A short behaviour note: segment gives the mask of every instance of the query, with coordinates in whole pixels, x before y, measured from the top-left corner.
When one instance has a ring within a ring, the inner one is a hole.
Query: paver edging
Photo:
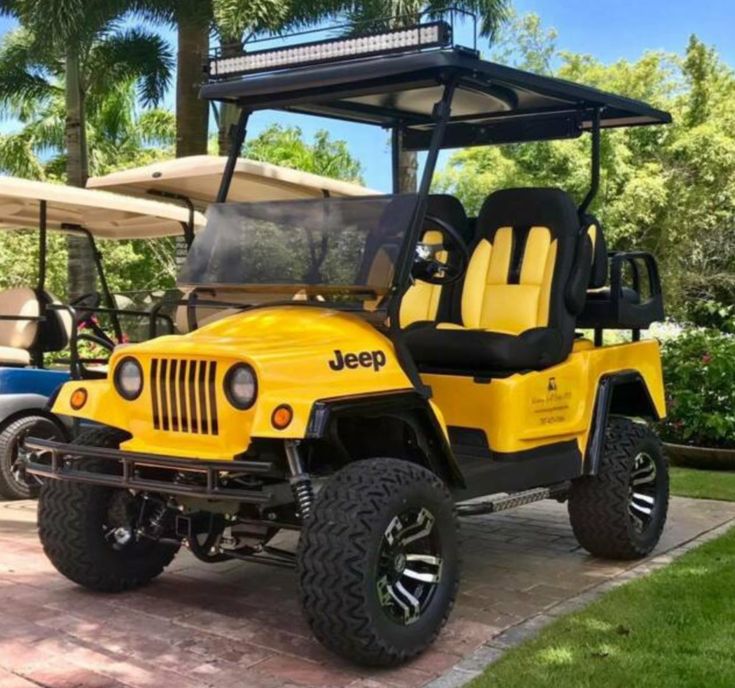
[[[424,686],[424,688],[459,688],[480,675],[492,664],[497,661],[509,650],[536,636],[543,628],[560,617],[581,610],[606,593],[631,581],[638,579],[666,566],[689,551],[724,534],[735,526],[735,519],[730,519],[724,523],[700,534],[691,539],[640,563],[609,579],[555,605],[505,630],[478,648],[474,652],[440,676]]]

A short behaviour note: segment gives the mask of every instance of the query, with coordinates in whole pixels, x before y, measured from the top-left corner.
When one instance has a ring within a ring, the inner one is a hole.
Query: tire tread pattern
[[[312,513],[302,531],[298,550],[299,580],[305,616],[315,636],[330,649],[353,661],[372,666],[396,666],[419,654],[433,642],[450,614],[458,587],[458,575],[450,582],[449,603],[439,623],[429,634],[408,648],[392,645],[377,630],[369,612],[366,587],[373,584],[365,564],[371,558],[368,549],[377,516],[385,514],[392,497],[416,483],[428,484],[446,499],[449,506],[456,540],[458,523],[448,490],[437,476],[421,466],[400,460],[379,458],[355,462],[336,473],[318,495]]]
[[[642,558],[649,554],[659,539],[664,527],[668,508],[668,474],[666,458],[662,451],[660,441],[657,436],[647,425],[622,417],[612,417],[607,424],[605,442],[597,475],[580,478],[573,482],[568,505],[570,520],[575,536],[582,547],[595,556],[607,559],[632,560]],[[662,465],[657,467],[664,470],[666,485],[664,501],[661,505],[662,516],[655,525],[655,531],[644,540],[634,536],[628,512],[629,483],[632,466],[640,444],[645,441],[655,442]]]
[[[40,421],[50,424],[55,424],[48,416],[33,414],[35,415],[25,415],[8,424],[0,433],[0,498],[12,500],[35,498],[38,496],[38,485],[30,485],[22,491],[11,474],[11,464],[12,456],[19,434],[32,429],[34,425]],[[62,433],[59,428],[58,433],[61,438]]]
[[[42,486],[38,508],[39,535],[46,554],[57,570],[73,582],[96,591],[107,592],[120,592],[144,585],[163,572],[176,555],[178,548],[168,545],[155,545],[146,549],[145,556],[123,557],[105,544],[101,536],[101,506],[114,488],[77,483],[68,481],[48,480]],[[80,434],[75,443],[80,445],[115,448],[130,435],[114,428],[102,427],[91,429]],[[86,468],[102,471],[110,463],[92,458],[84,461]]]

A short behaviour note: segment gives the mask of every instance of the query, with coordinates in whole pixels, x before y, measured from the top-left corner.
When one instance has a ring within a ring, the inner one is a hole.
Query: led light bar
[[[283,48],[257,51],[229,57],[216,56],[209,61],[208,72],[211,79],[219,79],[256,72],[260,72],[354,58],[443,47],[451,44],[452,32],[450,25],[441,21],[352,38],[340,38],[291,46]]]

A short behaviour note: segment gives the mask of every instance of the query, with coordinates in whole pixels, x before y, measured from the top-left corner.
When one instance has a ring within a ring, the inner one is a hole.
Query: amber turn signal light
[[[82,388],[77,388],[72,394],[70,398],[70,405],[73,410],[78,410],[82,408],[86,403],[88,397],[86,389]]]
[[[285,429],[290,423],[293,417],[293,409],[288,405],[284,404],[278,406],[273,412],[271,419],[273,427],[279,430]]]

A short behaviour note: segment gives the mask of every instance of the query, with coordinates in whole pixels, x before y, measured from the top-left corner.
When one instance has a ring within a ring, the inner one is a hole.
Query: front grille
[[[218,422],[215,384],[216,378],[217,362],[211,361],[165,358],[153,358],[151,362],[150,376],[153,421],[155,430],[214,435],[218,435]]]

